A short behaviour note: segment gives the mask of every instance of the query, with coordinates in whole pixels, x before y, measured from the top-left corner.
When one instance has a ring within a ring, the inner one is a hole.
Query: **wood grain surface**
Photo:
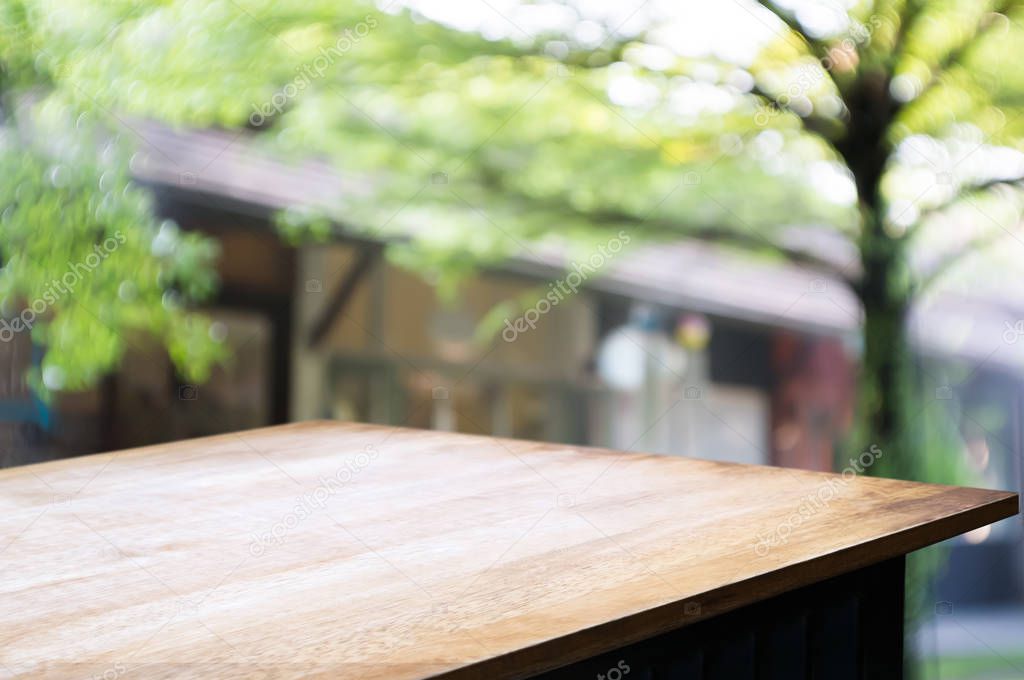
[[[309,422],[0,471],[0,674],[90,678],[519,678],[589,656],[960,534],[1017,513],[1016,494],[869,478],[851,469],[840,475],[335,422]]]

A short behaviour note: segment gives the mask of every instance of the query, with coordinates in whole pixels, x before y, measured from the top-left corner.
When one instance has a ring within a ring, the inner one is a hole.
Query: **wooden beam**
[[[363,247],[357,258],[332,294],[330,299],[312,327],[308,340],[308,346],[313,349],[320,343],[329,331],[338,316],[343,313],[361,280],[377,260],[382,250],[380,245],[368,245]]]

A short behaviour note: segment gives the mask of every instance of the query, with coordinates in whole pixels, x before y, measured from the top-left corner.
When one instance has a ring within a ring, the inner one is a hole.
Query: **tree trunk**
[[[861,369],[859,408],[862,429],[859,435],[858,452],[875,445],[885,454],[878,458],[870,473],[877,476],[916,479],[919,472],[915,459],[924,453],[915,449],[912,422],[915,385],[907,328],[908,299],[882,299],[866,296],[862,300],[864,312],[863,344],[864,348]]]
[[[915,396],[918,392],[909,345],[907,322],[912,292],[908,284],[906,256],[902,241],[887,234],[876,216],[866,224],[861,244],[863,275],[858,291],[864,312],[863,341],[859,403],[860,441],[853,443],[861,449],[876,445],[883,451],[870,472],[874,475],[907,479],[917,479],[920,471],[916,462],[922,452],[918,449],[912,421]]]
[[[899,235],[891,235],[884,227],[884,201],[881,194],[881,182],[890,152],[886,137],[894,112],[894,103],[889,94],[889,76],[884,73],[866,73],[847,97],[849,112],[847,135],[836,147],[854,176],[862,220],[859,247],[863,275],[856,289],[864,311],[863,344],[857,430],[851,443],[853,456],[872,446],[878,446],[884,452],[871,467],[870,474],[879,476],[913,478],[916,472],[914,460],[921,453],[909,445],[913,379],[906,324],[912,291],[909,283],[905,243]]]

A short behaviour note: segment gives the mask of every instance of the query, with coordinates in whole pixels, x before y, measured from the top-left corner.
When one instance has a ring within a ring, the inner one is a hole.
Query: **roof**
[[[636,247],[609,262],[587,285],[592,289],[629,296],[636,299],[771,326],[806,332],[856,337],[862,316],[859,301],[843,282],[806,267],[787,262],[755,258],[701,241],[680,241],[675,243]],[[260,148],[254,134],[246,131],[178,130],[144,120],[132,124],[142,143],[131,167],[138,180],[159,187],[172,187],[192,197],[234,206],[236,210],[274,211],[288,207],[330,204],[341,194],[370,193],[368,180],[345,174],[317,159],[280,159]],[[1015,285],[998,286],[977,294],[938,293],[915,307],[910,323],[917,348],[926,353],[1004,366],[1020,372],[1024,363],[1024,301],[1015,292],[1024,289],[1024,278]],[[568,260],[563,252],[532,249],[509,262],[509,268],[541,278],[561,278]],[[825,241],[805,244],[829,260],[842,261],[844,254],[838,244]]]

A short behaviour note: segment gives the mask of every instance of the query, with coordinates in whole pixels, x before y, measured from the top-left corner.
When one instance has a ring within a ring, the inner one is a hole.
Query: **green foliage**
[[[554,232],[569,241],[598,227],[612,231],[644,221],[653,237],[666,238],[718,226],[761,239],[783,221],[855,223],[848,208],[825,202],[807,182],[808,164],[829,158],[828,148],[802,134],[792,116],[781,116],[773,134],[760,136],[751,123],[755,105],[736,90],[726,88],[724,110],[679,115],[680,86],[702,87],[686,70],[700,65],[684,60],[661,72],[643,67],[642,41],[609,41],[603,48],[585,50],[569,41],[558,60],[547,54],[556,42],[541,34],[528,41],[493,40],[420,21],[405,11],[390,15],[363,3],[306,3],[299,9],[269,2],[190,3],[118,4],[48,2],[27,4],[34,44],[46,45],[48,77],[78,104],[195,125],[240,126],[257,113],[270,141],[283,153],[326,155],[342,168],[378,177],[371,196],[341,196],[336,205],[323,207],[354,229],[412,237],[415,245],[402,260],[433,271],[467,257],[490,263]],[[639,88],[650,101],[640,106],[615,105],[611,91]],[[734,65],[720,64],[703,77],[722,85],[738,72]],[[282,221],[286,234],[327,235],[321,216],[319,225],[299,233],[294,218]],[[447,174],[445,184],[434,184],[434,176]]]
[[[837,267],[781,240],[786,226],[803,225],[839,234],[864,259],[877,249],[894,251],[884,287],[904,306],[934,274],[908,265],[924,250],[972,251],[973,239],[950,239],[961,194],[992,180],[990,163],[962,161],[1022,147],[1024,77],[1015,66],[1024,54],[1018,2],[860,2],[842,19],[811,29],[770,2],[747,6],[750,23],[762,28],[747,56],[687,53],[661,24],[691,19],[651,12],[645,25],[591,21],[597,40],[575,32],[586,12],[574,3],[523,3],[522,7],[571,17],[560,26],[525,30],[511,18],[500,31],[458,30],[400,5],[320,0],[298,4],[259,0],[114,2],[93,0],[1,0],[4,109],[29,97],[66,109],[63,137],[55,120],[54,139],[66,139],[80,110],[111,133],[126,134],[129,116],[150,117],[176,124],[250,129],[267,147],[294,157],[316,156],[365,181],[341,188],[334,202],[286,210],[276,222],[289,242],[329,239],[339,227],[396,242],[388,256],[452,291],[465,273],[543,243],[577,248],[622,229],[648,241],[693,236],[768,256],[801,258],[829,270]],[[186,302],[199,299],[208,288],[208,247],[183,237],[174,253],[157,256],[143,247],[161,234],[135,194],[111,191],[136,212],[120,212],[118,228],[138,242],[139,272],[162,270],[157,284],[139,285],[140,302],[132,313],[106,311],[114,333],[95,346],[95,359],[67,353],[68,384],[83,385],[115,362],[129,327],[157,334],[182,362],[196,361],[201,375],[213,354],[188,323],[171,323]],[[81,175],[82,202],[103,200],[85,186],[112,170],[101,164]],[[878,397],[872,412],[892,411],[897,389]],[[1020,214],[1017,200],[997,191],[985,196]],[[868,148],[888,163],[864,164],[860,150]],[[27,271],[14,295],[32,296]],[[69,304],[53,310],[53,324],[74,311]],[[860,291],[869,318],[877,301]],[[69,208],[49,204],[50,221]],[[4,252],[30,246],[11,240]],[[897,331],[890,342],[903,346],[907,340]]]
[[[217,254],[213,243],[195,234],[183,234],[172,222],[157,223],[149,195],[129,181],[127,157],[118,140],[98,131],[92,117],[52,97],[21,112],[20,119],[31,119],[31,131],[7,127],[0,138],[0,241],[4,261],[0,274],[0,302],[7,342],[17,333],[31,333],[34,341],[46,349],[40,371],[29,376],[34,387],[45,396],[53,390],[72,390],[86,388],[115,367],[128,346],[153,336],[170,349],[171,357],[184,375],[193,380],[205,380],[213,363],[223,357],[223,347],[209,336],[209,322],[187,311],[187,305],[209,296],[216,284],[212,263]]]
[[[395,5],[386,12],[369,3],[304,2],[300,7],[266,1],[117,3],[51,1],[4,4],[6,16],[18,17],[19,37],[4,49],[6,63],[32,63],[39,81],[53,84],[78,106],[148,116],[181,124],[237,127],[256,121],[264,139],[283,154],[323,156],[344,170],[372,178],[366,191],[349,192],[308,215],[289,215],[280,221],[285,237],[325,239],[333,232],[327,216],[373,236],[412,238],[400,260],[439,277],[472,269],[465,262],[490,263],[549,237],[570,243],[598,229],[629,228],[656,240],[695,234],[769,253],[780,226],[815,223],[857,239],[860,217],[852,197],[825,197],[819,182],[824,173],[842,174],[845,160],[835,146],[845,135],[849,100],[870,80],[896,78],[911,101],[898,103],[885,143],[892,147],[915,134],[946,140],[979,131],[992,141],[1019,145],[1024,117],[1016,116],[1024,81],[1009,65],[1024,43],[1018,23],[1007,21],[972,42],[992,21],[985,3],[861,3],[830,35],[799,35],[776,20],[756,58],[747,63],[678,55],[655,31],[612,34],[597,46],[555,31],[521,31],[491,39],[428,21]],[[890,200],[913,188],[912,181],[885,184]]]

